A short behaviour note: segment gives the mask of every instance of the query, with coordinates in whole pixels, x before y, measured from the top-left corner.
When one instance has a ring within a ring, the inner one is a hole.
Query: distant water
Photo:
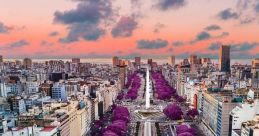
[[[81,62],[83,63],[87,63],[104,64],[112,64],[112,59],[110,58],[81,58]],[[240,64],[246,64],[251,65],[251,59],[232,59],[231,62],[231,64],[239,63]],[[51,60],[58,60],[67,61],[71,61],[71,59],[33,59],[33,61],[39,62],[43,62]],[[164,58],[166,59],[153,59],[153,61],[158,63],[159,64],[164,64],[168,63],[168,59]],[[216,59],[212,59],[212,62],[216,64],[217,62],[218,64],[218,60]],[[16,59],[5,59],[5,61],[13,61],[18,60]],[[147,61],[147,59],[142,59],[142,63],[146,63]],[[182,60],[184,59],[176,59],[176,63],[178,63]],[[129,59],[127,60],[134,61],[134,59],[133,59]],[[21,60],[21,59],[17,59],[19,60]]]

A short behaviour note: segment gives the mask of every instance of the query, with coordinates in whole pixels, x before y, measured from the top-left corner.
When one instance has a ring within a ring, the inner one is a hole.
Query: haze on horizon
[[[217,57],[219,45],[224,44],[231,45],[232,54],[232,58],[250,58],[259,57],[259,0],[253,0],[173,0],[74,0],[28,0],[24,1],[10,0],[0,0],[0,54],[7,58],[20,58],[24,57],[41,58],[96,57],[100,58],[114,56],[114,55],[127,57],[138,56],[154,56],[158,57],[170,55],[175,55],[178,57],[184,57],[193,54],[215,58]]]

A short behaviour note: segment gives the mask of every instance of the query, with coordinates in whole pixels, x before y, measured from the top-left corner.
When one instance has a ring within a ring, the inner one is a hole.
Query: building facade
[[[220,71],[230,73],[230,46],[222,45],[221,47],[220,45],[219,55],[219,59]]]

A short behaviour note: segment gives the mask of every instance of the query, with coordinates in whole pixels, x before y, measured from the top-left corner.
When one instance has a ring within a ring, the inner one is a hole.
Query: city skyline
[[[231,58],[253,58],[258,57],[259,48],[258,46],[259,42],[256,36],[259,34],[258,27],[259,2],[256,0],[236,0],[226,1],[220,0],[216,1],[204,0],[191,1],[189,0],[165,0],[161,1],[157,0],[151,2],[147,0],[114,0],[110,1],[98,0],[58,0],[54,1],[42,0],[37,1],[29,0],[25,2],[11,0],[7,1],[1,0],[0,10],[0,53],[6,58],[22,58],[26,57],[37,58],[55,58],[86,57],[101,58],[115,56],[133,57],[136,56],[150,56],[157,57],[174,55],[181,58],[194,54],[208,57],[217,58],[219,46],[222,44],[231,46]]]

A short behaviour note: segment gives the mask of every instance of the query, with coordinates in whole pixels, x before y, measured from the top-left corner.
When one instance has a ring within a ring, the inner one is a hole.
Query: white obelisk
[[[150,76],[149,67],[147,67],[146,78],[146,109],[150,108],[150,88],[151,90],[150,85]]]
[[[151,129],[151,122],[150,121],[146,121],[144,124],[144,136],[152,136]]]
[[[151,90],[150,85],[150,74],[149,67],[147,67],[146,78],[146,109],[149,109],[150,107],[150,94]],[[148,119],[148,121],[145,121],[144,126],[144,136],[151,136],[151,123]]]

